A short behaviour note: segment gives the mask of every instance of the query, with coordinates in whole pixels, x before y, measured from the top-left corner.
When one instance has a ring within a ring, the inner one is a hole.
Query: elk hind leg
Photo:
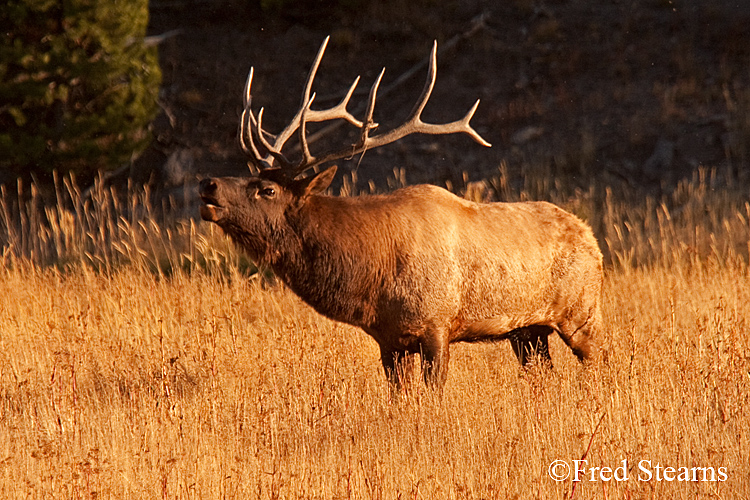
[[[600,321],[598,311],[578,321],[566,321],[559,326],[559,335],[581,362],[586,362],[592,360],[596,355],[595,337]]]

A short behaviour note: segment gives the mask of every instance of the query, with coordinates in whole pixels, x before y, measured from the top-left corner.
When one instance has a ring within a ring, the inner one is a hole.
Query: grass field
[[[520,369],[507,343],[454,346],[448,382],[442,399],[420,387],[407,397],[392,398],[381,368],[376,343],[359,330],[321,318],[286,289],[247,272],[248,264],[213,227],[178,221],[164,227],[152,224],[138,194],[121,204],[99,189],[86,204],[70,183],[66,192],[76,208],[44,210],[45,229],[33,202],[17,213],[5,201],[0,214],[6,245],[0,269],[0,489],[1,498],[120,498],[591,499],[737,499],[750,497],[750,284],[747,259],[750,240],[750,212],[738,184],[710,171],[701,171],[667,196],[630,198],[598,186],[572,194],[540,183],[525,185],[526,197],[546,196],[587,218],[598,234],[607,260],[603,305],[606,330],[599,339],[606,358],[596,366],[582,367],[556,337],[550,342],[555,369]],[[502,177],[469,195],[490,191],[511,198]],[[558,482],[551,477],[582,458],[578,483],[571,474]]]

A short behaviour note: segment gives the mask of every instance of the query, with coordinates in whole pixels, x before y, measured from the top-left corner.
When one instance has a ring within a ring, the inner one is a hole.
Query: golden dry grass
[[[71,238],[62,270],[5,253],[0,281],[0,498],[151,498],[482,499],[747,498],[750,494],[750,284],[747,261],[748,214],[741,196],[700,174],[669,199],[638,204],[615,201],[605,190],[559,201],[591,217],[612,263],[606,273],[603,303],[606,330],[600,338],[607,359],[595,367],[582,367],[556,337],[551,341],[554,370],[520,370],[508,344],[456,345],[443,398],[418,387],[410,396],[392,399],[380,366],[377,345],[360,330],[323,319],[285,289],[243,275],[240,258],[213,229],[183,224],[167,230],[115,215],[108,242],[120,246],[109,254],[83,232],[63,227],[50,231],[49,240]],[[586,473],[582,482],[553,481],[547,472],[555,459],[571,463],[585,455],[588,467],[618,467],[628,461],[627,481],[601,481],[600,471]],[[656,467],[714,468],[716,481],[669,481],[656,479]],[[638,466],[642,460],[654,476],[648,481]]]

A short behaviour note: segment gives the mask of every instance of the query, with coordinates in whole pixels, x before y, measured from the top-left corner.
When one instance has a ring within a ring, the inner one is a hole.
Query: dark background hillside
[[[495,176],[503,161],[512,178],[519,178],[529,165],[544,164],[551,175],[588,185],[592,176],[636,186],[671,185],[703,165],[744,177],[750,142],[750,4],[738,1],[660,0],[572,1],[446,2],[361,2],[349,7],[311,1],[289,2],[278,10],[240,1],[152,0],[149,34],[169,34],[159,47],[163,74],[162,115],[154,124],[155,146],[139,161],[145,171],[171,155],[178,179],[183,172],[244,172],[246,168],[237,143],[236,133],[243,85],[250,66],[255,66],[254,106],[265,106],[265,128],[275,132],[282,128],[298,106],[304,79],[321,41],[330,34],[332,38],[315,84],[318,106],[341,95],[357,74],[362,74],[361,91],[366,92],[382,66],[387,68],[384,87],[427,56],[435,38],[440,47],[458,36],[456,45],[440,54],[436,89],[425,114],[428,120],[446,121],[460,118],[478,97],[482,100],[472,124],[494,146],[487,150],[465,137],[416,137],[365,155],[363,161],[340,165],[346,170],[357,168],[361,185],[371,178],[383,190],[395,167],[405,169],[407,182],[451,183],[458,188],[466,181]],[[425,71],[421,70],[405,85],[378,102],[375,119],[385,128],[408,114],[423,84]]]

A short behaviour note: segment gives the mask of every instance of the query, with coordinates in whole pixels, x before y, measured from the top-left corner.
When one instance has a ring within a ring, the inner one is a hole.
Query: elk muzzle
[[[218,222],[225,214],[227,210],[219,200],[219,186],[217,180],[213,178],[207,178],[200,181],[199,188],[199,195],[203,203],[200,207],[200,213],[203,220],[214,222]]]

